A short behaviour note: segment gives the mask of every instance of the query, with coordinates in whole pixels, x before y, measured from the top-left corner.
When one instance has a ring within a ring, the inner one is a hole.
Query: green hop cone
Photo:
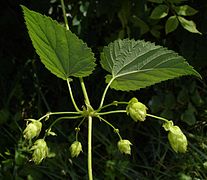
[[[78,141],[74,141],[70,147],[70,151],[72,159],[73,157],[77,157],[80,153],[81,151],[82,153],[82,146],[80,142]]]
[[[166,123],[162,126],[164,127],[166,131],[169,131],[168,135],[168,139],[170,144],[172,148],[176,153],[180,152],[181,153],[185,153],[187,150],[187,146],[188,144],[187,139],[186,137],[178,126],[174,126],[172,121],[170,121]]]
[[[32,156],[32,160],[33,160],[35,164],[40,164],[44,158],[45,159],[48,156],[49,152],[47,145],[47,144],[44,139],[38,139],[38,141],[37,139],[31,149],[33,152]]]
[[[132,98],[129,102],[129,103],[126,108],[127,115],[131,115],[130,116],[135,122],[140,121],[144,121],[146,117],[147,112],[147,108],[143,103],[139,102],[138,102],[137,98]]]
[[[33,139],[33,138],[38,136],[40,134],[42,126],[42,123],[39,121],[35,120],[31,120],[31,121],[27,126],[23,132],[23,134],[24,138],[29,140]]]
[[[131,147],[129,147],[133,144],[128,140],[120,140],[119,142],[118,140],[117,146],[118,144],[118,148],[121,153],[123,153],[131,155]]]

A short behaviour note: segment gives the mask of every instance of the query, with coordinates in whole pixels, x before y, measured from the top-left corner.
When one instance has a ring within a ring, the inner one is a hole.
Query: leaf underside
[[[160,82],[166,80],[175,78],[180,76],[187,75],[194,75],[200,77],[199,73],[193,69],[193,67],[188,64],[183,57],[180,56],[176,53],[163,47],[155,45],[154,43],[147,42],[139,40],[138,41],[126,39],[122,40],[117,40],[106,47],[105,46],[101,55],[101,64],[104,69],[110,73],[106,77],[106,81],[107,83],[111,82],[110,87],[119,90],[127,91],[132,90],[137,90]]]
[[[56,21],[52,20],[50,17],[44,16],[36,12],[30,10],[23,6],[22,6],[26,23],[27,28],[34,47],[42,62],[46,67],[50,71],[57,76],[65,80],[71,76],[78,77],[84,77],[90,75],[96,66],[95,61],[94,55],[91,50],[87,45],[74,34],[70,30],[66,30],[66,28],[61,25]]]

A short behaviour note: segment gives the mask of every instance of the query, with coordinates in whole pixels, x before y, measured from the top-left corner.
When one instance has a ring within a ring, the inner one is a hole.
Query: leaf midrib
[[[159,68],[155,69],[153,68],[141,70],[127,72],[127,73],[120,74],[117,76],[112,76],[113,78],[114,79],[124,76],[131,74],[139,73],[142,72],[147,72],[155,70],[158,71],[156,70],[161,70],[165,69],[163,70],[176,69],[180,69],[175,67],[174,68],[172,67],[169,68]]]

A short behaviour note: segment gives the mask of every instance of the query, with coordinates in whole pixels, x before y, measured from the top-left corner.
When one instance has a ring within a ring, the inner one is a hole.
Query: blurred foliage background
[[[112,131],[104,124],[94,121],[93,156],[93,163],[95,179],[113,180],[117,179],[146,180],[152,179],[161,180],[177,179],[182,180],[202,180],[207,179],[207,84],[207,39],[207,0],[201,0],[79,0],[65,0],[67,13],[70,29],[86,42],[93,50],[99,64],[99,56],[103,46],[118,38],[125,38],[144,39],[169,48],[184,56],[187,60],[203,76],[202,80],[191,77],[184,77],[166,82],[138,91],[126,93],[119,91],[110,90],[107,97],[106,102],[111,102],[115,100],[122,100],[127,101],[136,96],[139,100],[147,105],[151,113],[171,119],[183,129],[189,141],[188,153],[184,154],[175,154],[168,144],[166,133],[162,130],[161,125],[158,121],[149,118],[143,123],[135,123],[127,116],[112,116],[107,119],[120,129],[122,136],[130,140],[133,144],[131,157],[124,156],[119,153],[116,146],[117,138]],[[33,10],[49,16],[61,23],[63,23],[60,1],[56,0],[1,0],[0,5],[0,115],[0,179],[10,180],[71,179],[87,179],[86,155],[87,149],[87,126],[82,127],[80,138],[84,152],[78,158],[72,159],[69,154],[69,146],[74,140],[75,133],[74,129],[77,124],[72,122],[64,122],[57,125],[54,131],[59,135],[48,140],[51,150],[57,154],[54,158],[48,159],[38,166],[29,161],[30,156],[24,152],[22,132],[25,127],[25,118],[37,118],[49,111],[67,111],[73,109],[69,98],[66,84],[61,80],[57,78],[44,68],[34,50],[25,27],[20,4],[24,5]],[[199,12],[184,18],[194,21],[201,34],[189,32],[182,24],[171,27],[172,32],[166,34],[166,25],[168,18],[176,14],[173,7],[187,5],[193,8]],[[93,107],[97,107],[105,83],[104,76],[105,72],[98,66],[93,75],[85,79]],[[162,18],[152,18],[153,9],[161,5],[167,6],[168,10]],[[80,108],[83,97],[79,87],[74,86],[74,92]],[[45,124],[46,128],[51,122]]]

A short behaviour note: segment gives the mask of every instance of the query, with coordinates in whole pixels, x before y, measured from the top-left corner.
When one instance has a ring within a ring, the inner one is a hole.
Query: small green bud
[[[77,157],[80,153],[81,151],[82,153],[82,146],[80,142],[78,141],[74,141],[70,147],[70,151],[72,159],[73,157]]]
[[[147,108],[143,103],[139,102],[138,101],[136,98],[132,98],[129,102],[129,104],[128,104],[126,109],[127,115],[130,115],[131,117],[135,122],[140,121],[144,121],[146,117],[147,111],[146,113],[147,109]]]
[[[33,138],[38,136],[40,134],[42,126],[42,123],[39,121],[35,120],[31,120],[31,121],[27,126],[23,132],[23,134],[24,138],[29,140],[33,139]]]
[[[32,151],[33,149],[32,159],[35,163],[36,164],[40,164],[44,158],[45,159],[48,155],[49,151],[47,145],[47,144],[44,139],[38,139],[38,141],[37,139],[31,149]]]
[[[180,152],[181,153],[185,153],[187,150],[187,146],[188,144],[187,139],[186,137],[178,126],[174,126],[172,121],[170,121],[163,124],[164,129],[167,131],[169,131],[168,135],[168,139],[170,144],[172,148],[176,153]]]
[[[129,147],[133,144],[128,140],[120,140],[117,145],[118,145],[118,148],[121,153],[129,154],[130,156],[131,152],[131,147]]]

